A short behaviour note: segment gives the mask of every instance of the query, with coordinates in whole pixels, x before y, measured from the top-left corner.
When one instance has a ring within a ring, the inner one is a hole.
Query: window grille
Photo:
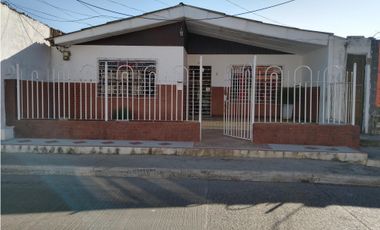
[[[155,96],[156,68],[156,60],[99,60],[98,64],[99,66],[99,73],[98,96],[104,96],[105,92],[105,63],[109,64],[108,65],[108,96],[112,97],[131,96]]]
[[[270,103],[270,102],[274,103],[276,99],[276,95],[280,92],[281,88],[281,79],[282,81],[281,71],[277,68],[270,68],[270,66],[256,66],[256,103],[263,103],[265,102]],[[232,76],[231,93],[234,99],[242,101],[246,101],[250,100],[249,91],[250,87],[251,89],[252,79],[251,74],[252,76],[251,66],[234,65],[231,72]],[[280,98],[278,94],[277,98]]]
[[[256,102],[263,103],[266,101],[268,103],[275,103],[276,98],[279,99],[280,97],[279,93],[281,92],[281,79],[282,81],[281,71],[277,68],[272,68],[269,66],[257,66],[256,69]]]

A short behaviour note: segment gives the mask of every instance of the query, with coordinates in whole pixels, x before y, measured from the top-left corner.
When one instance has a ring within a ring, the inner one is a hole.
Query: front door
[[[199,95],[200,86],[199,81],[200,77],[199,66],[189,66],[189,81],[188,85],[189,89],[189,108],[188,115],[190,119],[196,119],[199,114]],[[202,117],[211,117],[211,70],[212,72],[211,66],[203,66],[202,85]]]

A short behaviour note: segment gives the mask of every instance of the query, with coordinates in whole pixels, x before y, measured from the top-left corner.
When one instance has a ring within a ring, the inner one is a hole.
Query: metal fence
[[[355,63],[352,72],[344,72],[340,67],[333,67],[330,71],[334,73],[329,75],[327,69],[314,72],[309,66],[303,65],[296,68],[292,72],[284,70],[283,66],[256,66],[256,57],[252,64],[242,65],[234,65],[229,68],[224,90],[224,114],[223,119],[224,123],[223,127],[225,136],[226,135],[243,139],[252,139],[252,128],[254,123],[287,123],[310,124],[342,124],[355,125],[355,120],[356,76],[357,68]]]
[[[106,62],[105,67],[105,71],[100,73],[98,80],[87,80],[81,76],[77,76],[73,77],[59,72],[54,72],[50,75],[42,79],[37,71],[34,71],[29,75],[22,76],[17,65],[17,103],[18,119],[50,119],[73,120],[102,120],[106,121],[110,120],[125,121],[184,121],[185,119],[183,80],[171,80],[164,77],[158,78],[155,68],[149,66],[142,70],[137,70],[133,67],[128,65],[119,66],[116,71],[108,70],[108,65]]]
[[[156,65],[147,64],[143,66],[124,64],[110,68],[108,62],[104,62],[104,68],[96,70],[96,77],[73,76],[59,72],[54,72],[46,77],[40,77],[38,71],[22,75],[18,65],[16,69],[17,75],[17,103],[18,119],[54,119],[77,120],[158,121],[202,121],[202,115],[206,102],[204,98],[204,70],[202,56],[198,68],[188,68],[184,66],[178,66],[175,71],[178,78],[174,80],[157,75]],[[291,72],[287,70],[282,66],[257,66],[255,57],[253,63],[241,66],[231,66],[226,81],[224,91],[224,108],[223,121],[225,134],[250,140],[252,133],[252,124],[256,122],[272,123],[283,122],[291,123],[344,124],[355,124],[356,72],[356,63],[352,72],[344,72],[338,67],[328,70],[313,71],[309,66],[300,66]]]

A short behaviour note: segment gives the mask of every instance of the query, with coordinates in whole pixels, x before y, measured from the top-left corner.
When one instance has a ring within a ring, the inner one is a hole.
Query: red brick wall
[[[131,140],[149,140],[172,141],[191,141],[198,142],[200,139],[200,130],[199,123],[195,122],[178,122],[174,121],[152,122],[142,122],[110,121],[106,122],[102,120],[96,121],[70,120],[17,120],[16,85],[16,80],[5,80],[5,96],[6,124],[10,126],[15,126],[15,137],[40,138],[62,138],[85,139],[108,139]],[[161,98],[162,114],[162,119],[165,119],[165,108],[170,116],[170,109],[171,99],[168,93],[167,100]],[[45,119],[47,116],[47,83],[44,84],[44,101],[45,105],[44,109]],[[51,117],[53,113],[52,98],[52,84],[48,87],[50,92],[49,107]],[[180,102],[181,96],[179,93],[178,102],[178,119],[181,119],[180,114],[181,103]],[[72,99],[70,115],[74,117],[75,104]],[[26,101],[26,82],[22,82],[23,86],[23,96]],[[79,119],[79,97],[77,97],[76,110]],[[79,86],[77,85],[76,89],[71,84],[71,92],[75,89],[79,95]],[[22,107],[25,117],[27,112],[26,103]],[[116,108],[116,99],[112,99],[113,108]],[[169,86],[162,86],[162,91],[167,87],[167,92],[169,92]],[[29,99],[31,104],[31,88],[29,88]],[[36,93],[34,90],[34,104],[36,104]],[[143,108],[140,100],[140,113],[142,113]],[[31,117],[32,111],[29,105],[29,116]],[[66,109],[68,109],[68,102],[66,98]],[[100,108],[98,111],[98,120],[100,117]],[[59,108],[55,107],[56,115]],[[142,120],[144,114],[139,114]],[[98,109],[102,103],[98,102]],[[173,104],[175,104],[175,100],[173,96]],[[89,98],[87,105],[89,110]],[[119,101],[119,107],[121,107],[121,101]],[[137,102],[135,102],[135,110],[137,106]],[[166,119],[172,119],[169,115]],[[111,99],[109,99],[109,106],[111,103]],[[89,96],[89,86],[87,92]],[[86,116],[90,117],[89,112]],[[174,115],[173,120],[177,119]],[[93,95],[96,92],[92,90]],[[93,107],[96,102],[93,101]],[[38,113],[34,111],[35,116]],[[40,89],[43,85],[39,85]],[[56,87],[56,95],[58,94]],[[59,109],[63,110],[63,106]],[[83,101],[82,106],[85,106]],[[146,111],[148,114],[148,107]],[[42,112],[41,106],[40,111]]]
[[[212,87],[211,90],[211,113],[213,117],[221,117],[223,116],[224,102],[224,88],[222,87]]]
[[[19,121],[15,121],[15,136],[19,138],[53,138],[76,139],[102,139],[125,140],[147,140],[170,141],[187,141],[200,142],[200,128],[198,122],[146,122],[100,121],[78,121],[56,120],[21,120]]]
[[[256,144],[292,144],[313,145],[336,146],[347,146],[356,148],[359,147],[360,137],[360,130],[359,126],[343,125],[329,125],[307,124],[291,124],[279,123],[273,124],[265,123],[255,123],[253,127],[253,142]]]
[[[16,81],[14,80],[4,80],[4,91],[5,101],[4,99],[5,105],[5,113],[6,125],[10,127],[17,118],[17,98],[16,85]]]
[[[61,113],[60,117],[67,117],[78,119],[82,116],[83,120],[87,114],[87,119],[104,119],[104,108],[105,101],[103,96],[96,97],[96,84],[92,83],[81,84],[77,83],[64,84],[59,85],[55,84],[55,90],[52,83],[38,83],[38,87],[35,82],[20,81],[22,92],[21,112],[23,118],[37,118],[37,114],[41,118],[47,118],[50,113],[50,118]],[[112,119],[113,113],[116,116],[118,109],[126,108],[129,106],[129,111],[132,111],[132,101],[133,103],[134,119],[144,120],[144,111],[146,120],[149,120],[149,105],[150,107],[150,119],[153,120],[154,118],[162,120],[178,121],[182,120],[182,91],[177,91],[176,85],[157,85],[157,97],[145,97],[145,105],[144,102],[144,97],[131,96],[127,99],[118,98],[109,96],[108,103],[109,119]],[[7,93],[9,96],[5,98],[10,106],[16,105],[16,80],[7,80]],[[32,109],[32,101],[34,105],[34,109]],[[39,105],[37,110],[37,100]]]

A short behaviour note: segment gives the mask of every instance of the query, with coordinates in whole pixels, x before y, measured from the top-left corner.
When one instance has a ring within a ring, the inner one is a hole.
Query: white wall
[[[328,59],[329,77],[332,79],[344,80],[344,79],[346,71],[347,55],[349,54],[364,55],[368,58],[371,58],[371,41],[369,38],[359,37],[348,37],[347,39],[336,37],[330,37],[329,44],[329,55]],[[363,116],[363,125],[362,129],[368,128],[369,114],[369,92],[371,87],[370,82],[364,86],[365,96]],[[335,119],[342,119],[336,116]],[[340,67],[339,71],[336,67]],[[369,74],[366,73],[366,76],[369,76]],[[369,69],[369,67],[366,68]]]
[[[90,80],[97,81],[98,77],[98,60],[103,59],[153,59],[157,61],[157,78],[160,84],[167,82],[182,81],[183,79],[182,67],[184,64],[184,51],[183,47],[160,46],[109,46],[87,45],[74,45],[69,48],[71,56],[69,61],[64,61],[60,52],[52,48],[52,71],[56,72],[55,77],[60,73],[60,79],[67,79],[69,74],[70,78],[74,80]]]
[[[371,39],[362,37],[348,37],[347,40],[347,53],[351,54],[366,55],[367,58],[371,58]]]
[[[329,43],[329,49],[328,64],[329,70],[332,74],[332,78],[336,77],[338,71],[336,66],[342,69],[345,74],[346,69],[347,55],[349,54],[364,55],[368,58],[371,58],[371,41],[369,38],[359,37],[348,37],[347,39],[336,37],[331,37]]]
[[[212,65],[212,86],[216,87],[220,87],[224,86],[228,75],[228,68],[232,65],[251,65],[253,60],[254,55],[203,55],[203,65]],[[284,86],[286,86],[288,81],[287,77],[288,70],[292,77],[294,71],[298,66],[302,65],[302,56],[298,55],[257,55],[257,65],[278,65],[283,67],[284,75],[283,79],[284,81]],[[188,57],[188,65],[199,65],[199,55],[190,54]],[[300,79],[302,74],[298,74],[296,79]],[[289,79],[291,85],[293,81],[293,78]]]
[[[346,39],[341,38],[337,37],[330,37],[329,43],[328,60],[328,78],[332,80],[334,79],[337,80],[343,80],[342,78],[342,74],[346,72],[346,67],[347,51],[345,46],[346,42]]]
[[[1,47],[0,51],[1,61],[1,122],[2,138],[6,135],[5,124],[4,90],[4,79],[16,79],[15,65],[19,64],[23,79],[24,78],[30,77],[30,73],[35,69],[44,75],[49,68],[50,62],[50,48],[46,40],[44,39],[50,37],[50,28],[42,23],[20,14],[10,9],[5,5],[1,3]]]
[[[371,58],[371,40],[367,38],[361,37],[349,37],[346,39],[338,37],[331,36],[329,40],[328,61],[328,78],[334,80],[345,81],[346,75],[346,71],[347,55],[350,54],[364,55],[368,58]],[[369,114],[369,102],[365,100],[364,105],[364,118],[368,118]],[[338,117],[338,111],[340,107],[338,106],[335,110],[335,115],[334,119],[339,120],[343,119],[343,116]],[[329,107],[331,102],[335,102],[336,104],[345,104],[344,100],[341,103],[336,103],[336,98],[331,98],[333,99],[326,101]],[[364,119],[363,127],[368,127],[368,119]],[[337,99],[338,98],[343,98],[344,91],[337,95]],[[365,98],[369,96],[368,94],[369,90],[365,88]],[[366,87],[370,87],[370,85],[366,85]]]
[[[50,28],[43,24],[24,15],[22,15],[10,9],[1,3],[1,49],[0,53],[1,57],[1,75],[2,79],[10,79],[15,78],[14,65],[19,64],[24,75],[34,70],[45,73],[49,69],[50,57],[50,48],[48,43],[45,39],[50,36]]]
[[[313,81],[315,82],[324,80],[323,79],[323,74],[328,65],[328,49],[327,47],[323,47],[312,51],[307,53],[303,55],[303,65],[309,66],[311,68],[313,75]],[[310,74],[305,71],[304,72],[305,75]]]

